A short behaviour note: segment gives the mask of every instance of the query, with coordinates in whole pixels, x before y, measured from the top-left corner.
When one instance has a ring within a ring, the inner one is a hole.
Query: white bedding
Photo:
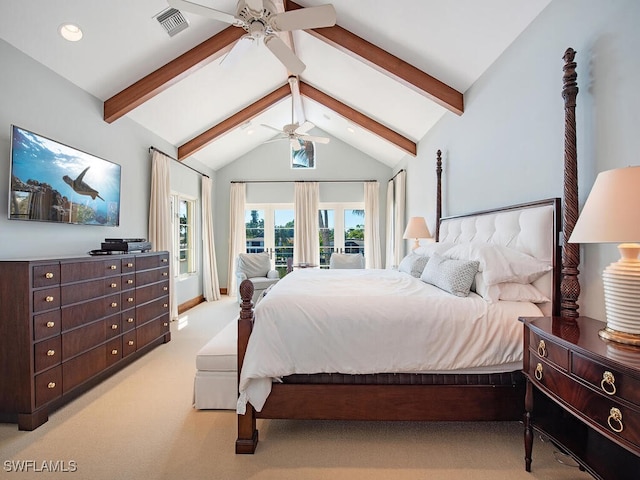
[[[541,316],[542,312],[535,304],[526,302],[505,302],[489,303],[474,293],[465,298],[456,297],[405,273],[389,270],[334,270],[302,269],[290,273],[275,285],[255,309],[255,321],[242,368],[239,387],[238,413],[245,413],[246,402],[250,402],[257,411],[261,410],[270,392],[273,379],[296,373],[334,373],[357,374],[394,372],[398,373],[456,371],[484,367],[499,371],[503,364],[507,372],[522,362],[522,326],[517,316]]]

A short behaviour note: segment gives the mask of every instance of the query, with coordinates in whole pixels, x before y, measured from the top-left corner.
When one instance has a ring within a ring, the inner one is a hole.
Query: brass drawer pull
[[[166,276],[164,277],[168,276],[168,273],[167,272],[162,272],[162,276]]]
[[[127,318],[127,322],[129,323],[133,323],[134,322],[134,318],[130,317],[131,318]]]
[[[116,270],[117,268],[117,266],[115,265],[111,265],[108,267],[112,270]]]
[[[118,305],[118,303],[116,302],[112,302],[111,305],[112,308],[116,308]]]
[[[622,414],[620,410],[615,407],[611,407],[610,414],[607,420],[609,426],[614,432],[619,433],[623,431],[624,427],[622,420]],[[611,424],[614,422],[615,426]]]
[[[133,340],[129,340],[128,343],[129,346],[133,346],[134,345],[134,341]]]
[[[534,374],[535,378],[539,381],[541,381],[543,377],[543,365],[540,363],[538,363],[535,370]]]
[[[116,330],[118,329],[118,325],[116,324],[112,324],[111,327],[112,330]]]
[[[166,303],[162,305],[164,306],[162,307],[167,308],[168,306],[168,304]]]
[[[52,389],[56,387],[56,383],[54,382],[49,382],[47,386],[48,389]]]
[[[111,352],[112,355],[116,355],[118,354],[118,350],[117,349],[113,349]]]
[[[129,262],[126,266],[129,268],[132,268],[133,267],[133,263]]]
[[[168,287],[164,286],[166,287],[163,287],[163,291],[168,291]]]
[[[164,322],[163,325],[164,327],[168,327],[168,323],[166,322]]]
[[[55,350],[51,349],[47,351],[47,356],[54,356],[55,354]]]
[[[128,297],[127,300],[129,302],[134,302],[134,298],[132,297]]]
[[[611,371],[604,371],[601,382],[601,388],[605,393],[609,395],[613,395],[616,393],[615,378]]]
[[[49,321],[46,323],[46,327],[49,328],[53,328],[55,326],[55,322],[51,321]]]
[[[128,279],[127,282],[127,284],[133,284],[134,282],[132,279]]]
[[[545,340],[540,340],[538,346],[537,351],[539,356],[544,357],[548,356],[547,355],[546,345],[544,341]]]
[[[168,259],[166,258],[162,258],[162,262],[166,263],[167,261],[168,263]]]
[[[111,283],[110,286],[111,288],[115,288],[117,287],[117,283]]]
[[[45,278],[48,279],[52,279],[54,276],[55,275],[51,272],[47,272],[46,274],[45,272]]]
[[[50,302],[49,303],[54,301],[54,297],[52,296],[46,296],[45,299],[46,302]]]

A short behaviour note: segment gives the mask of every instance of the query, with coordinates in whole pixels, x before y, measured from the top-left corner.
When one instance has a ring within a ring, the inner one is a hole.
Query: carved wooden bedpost
[[[252,329],[254,316],[252,299],[254,291],[254,286],[251,281],[244,279],[240,285],[239,291],[242,299],[238,324],[237,355],[237,362],[238,384],[239,385],[241,370],[250,335]],[[245,414],[237,414],[237,419],[238,435],[235,448],[237,454],[254,454],[258,441],[258,432],[256,428],[256,421],[254,411],[252,405],[247,402]]]
[[[437,150],[437,157],[436,168],[437,180],[436,203],[436,221],[435,240],[439,242],[439,238],[440,220],[442,216],[441,206],[442,208],[441,189],[442,161],[441,156],[441,150]]]
[[[563,214],[562,276],[560,288],[561,300],[561,307],[560,316],[574,318],[579,317],[577,301],[580,293],[580,287],[578,278],[580,258],[580,245],[576,243],[568,243],[578,217],[578,185],[577,168],[576,123],[575,115],[576,99],[578,92],[576,66],[574,59],[576,53],[572,48],[568,48],[563,57],[565,63],[563,69],[563,87],[562,94],[565,104],[564,183]]]

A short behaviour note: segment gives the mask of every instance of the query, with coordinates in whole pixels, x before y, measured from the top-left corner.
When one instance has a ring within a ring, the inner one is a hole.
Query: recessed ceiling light
[[[347,130],[348,132],[353,134],[354,132],[355,134],[355,129],[353,127],[349,126],[348,125]]]
[[[79,41],[83,37],[83,33],[79,26],[71,23],[67,23],[61,25],[58,30],[61,36],[67,40],[72,42]]]

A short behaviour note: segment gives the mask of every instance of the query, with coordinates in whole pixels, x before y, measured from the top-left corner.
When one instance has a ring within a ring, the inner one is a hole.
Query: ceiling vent
[[[184,16],[179,10],[170,7],[156,15],[154,18],[158,21],[168,34],[171,37],[184,30],[190,25]]]

